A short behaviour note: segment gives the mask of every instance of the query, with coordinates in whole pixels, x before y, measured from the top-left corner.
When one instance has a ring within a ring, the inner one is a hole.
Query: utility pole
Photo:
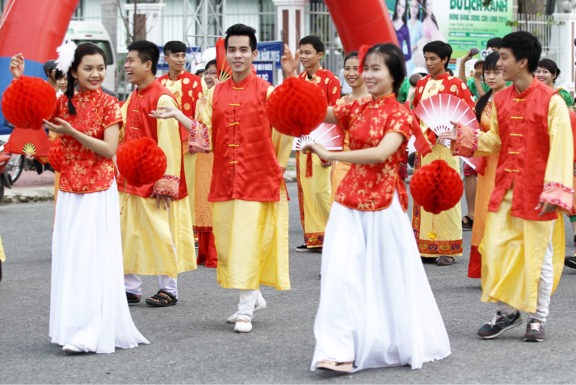
[[[223,16],[226,4],[226,0],[201,0],[192,3],[190,0],[183,0],[184,4],[184,29],[183,33],[184,39],[190,45],[200,46],[202,50],[214,45],[217,38],[223,36],[224,32],[222,26]]]

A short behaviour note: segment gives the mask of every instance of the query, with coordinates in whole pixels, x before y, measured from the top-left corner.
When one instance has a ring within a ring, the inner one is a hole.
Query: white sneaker
[[[235,324],[234,331],[238,333],[248,333],[252,331],[252,325],[251,321],[247,320],[239,320],[235,322]]]
[[[267,304],[264,298],[261,293],[262,292],[258,292],[258,295],[253,312],[255,313],[265,309],[267,305]],[[232,324],[232,323],[236,323],[238,318],[238,312],[236,312],[227,318],[226,322]]]

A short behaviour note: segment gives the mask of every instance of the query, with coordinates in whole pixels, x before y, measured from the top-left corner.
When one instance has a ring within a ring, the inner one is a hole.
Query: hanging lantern
[[[154,140],[148,137],[144,137],[123,143],[117,150],[117,164],[120,174],[124,176],[130,185],[137,186],[154,183],[164,176],[167,168],[167,159],[162,149],[158,146]]]
[[[415,171],[410,181],[410,191],[415,202],[429,212],[436,214],[454,207],[460,200],[463,193],[463,184],[461,179],[459,173],[449,166],[447,162],[443,160],[436,160],[431,163],[422,167]]]
[[[296,78],[289,78],[276,88],[269,97],[266,106],[267,115],[272,127],[284,134],[296,137],[300,137],[308,134],[320,124],[324,121],[327,109],[327,102],[325,97],[319,87],[313,83]]]
[[[16,127],[38,129],[42,128],[42,121],[51,117],[56,108],[56,94],[54,90],[46,81],[35,77],[21,76],[7,87],[2,98],[2,111],[6,119]]]

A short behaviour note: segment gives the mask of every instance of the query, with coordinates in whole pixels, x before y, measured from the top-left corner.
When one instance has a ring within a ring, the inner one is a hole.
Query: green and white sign
[[[512,20],[513,0],[493,0],[488,7],[483,7],[483,0],[437,0],[434,5],[438,10],[434,12],[437,16],[440,29],[444,34],[454,50],[452,57],[456,58],[462,56],[471,48],[475,47],[481,50],[485,49],[487,40],[496,37],[502,37],[512,31],[512,27],[507,23]]]

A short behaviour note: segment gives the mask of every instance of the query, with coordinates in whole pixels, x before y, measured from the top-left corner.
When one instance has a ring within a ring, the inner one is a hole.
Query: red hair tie
[[[359,50],[359,52],[358,56],[360,65],[359,68],[359,73],[362,74],[364,65],[365,57],[370,47],[369,45],[362,45]]]

